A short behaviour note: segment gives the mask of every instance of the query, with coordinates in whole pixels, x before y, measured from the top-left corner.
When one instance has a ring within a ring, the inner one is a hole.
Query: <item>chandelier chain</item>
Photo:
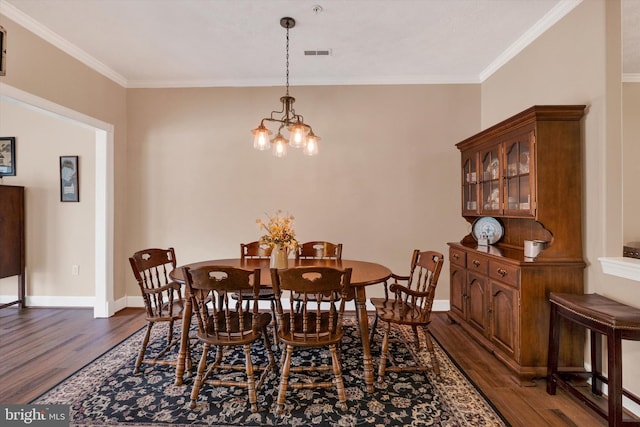
[[[318,142],[320,138],[314,134],[310,125],[305,123],[302,115],[296,113],[293,107],[296,98],[289,95],[290,84],[289,80],[290,76],[290,37],[289,30],[294,27],[296,23],[294,19],[290,17],[283,17],[280,21],[280,26],[286,29],[286,60],[285,64],[286,74],[286,95],[280,98],[281,106],[282,109],[278,111],[274,110],[269,116],[262,119],[258,128],[252,130],[254,137],[254,148],[260,150],[264,150],[268,149],[270,144],[273,148],[273,152],[276,157],[282,157],[286,155],[288,144],[295,148],[303,148],[304,154],[314,157],[318,152]],[[268,136],[274,133],[265,126],[265,122],[274,123],[278,123],[279,125],[276,136],[272,139]],[[283,129],[288,131],[289,135],[288,141],[281,133]]]
[[[287,26],[286,31],[286,95],[289,96],[289,26]]]

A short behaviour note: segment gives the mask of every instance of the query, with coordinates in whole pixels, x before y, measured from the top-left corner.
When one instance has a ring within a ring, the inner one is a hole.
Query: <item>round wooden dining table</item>
[[[364,378],[367,392],[374,392],[374,382],[373,367],[369,339],[369,331],[366,307],[366,286],[382,283],[390,277],[392,273],[390,269],[377,263],[355,260],[307,259],[288,259],[288,268],[303,266],[323,266],[341,269],[352,268],[351,286],[354,290],[354,298],[356,309],[356,317],[359,327],[363,351]],[[173,281],[184,284],[185,281],[183,267],[196,268],[208,266],[229,266],[253,270],[260,267],[260,279],[262,287],[271,287],[270,261],[266,259],[247,259],[233,258],[231,259],[220,259],[197,262],[178,267],[169,274]],[[188,345],[191,314],[191,301],[188,297],[184,308],[180,350],[176,370],[176,385],[182,385]]]

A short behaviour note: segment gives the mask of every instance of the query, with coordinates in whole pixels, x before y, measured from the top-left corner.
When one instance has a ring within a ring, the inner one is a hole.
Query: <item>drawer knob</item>
[[[479,267],[480,266],[480,262],[477,260],[473,260],[473,262],[472,262],[475,267]]]
[[[459,255],[456,253],[454,253],[453,256],[453,258],[457,260],[458,258],[459,260]]]
[[[497,270],[498,274],[502,277],[505,277],[507,273],[507,271],[501,268],[498,268]]]

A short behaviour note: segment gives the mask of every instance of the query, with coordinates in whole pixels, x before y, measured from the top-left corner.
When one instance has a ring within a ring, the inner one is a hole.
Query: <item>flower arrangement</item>
[[[282,215],[282,211],[278,210],[274,216],[267,215],[268,219],[267,223],[260,219],[257,219],[256,222],[259,226],[261,230],[265,230],[267,233],[260,238],[260,242],[274,247],[279,246],[289,250],[297,248],[298,244],[297,240],[295,238],[295,231],[293,227],[294,216],[288,214],[286,215]]]

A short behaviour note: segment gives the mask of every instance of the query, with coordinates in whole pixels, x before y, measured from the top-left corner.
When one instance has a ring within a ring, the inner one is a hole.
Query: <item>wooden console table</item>
[[[597,294],[589,294],[583,295],[550,293],[550,319],[547,394],[555,395],[557,384],[608,421],[609,426],[640,426],[640,419],[623,420],[622,399],[623,395],[640,405],[640,398],[623,389],[622,384],[622,339],[640,341],[640,310],[617,302]],[[592,372],[570,372],[558,370],[560,334],[559,325],[562,319],[582,326],[590,331]],[[587,395],[575,389],[568,378],[585,375],[591,378],[591,393],[596,396],[602,396],[602,383],[608,384],[608,412],[601,408]],[[607,337],[608,368],[607,377],[602,374],[602,335]]]

